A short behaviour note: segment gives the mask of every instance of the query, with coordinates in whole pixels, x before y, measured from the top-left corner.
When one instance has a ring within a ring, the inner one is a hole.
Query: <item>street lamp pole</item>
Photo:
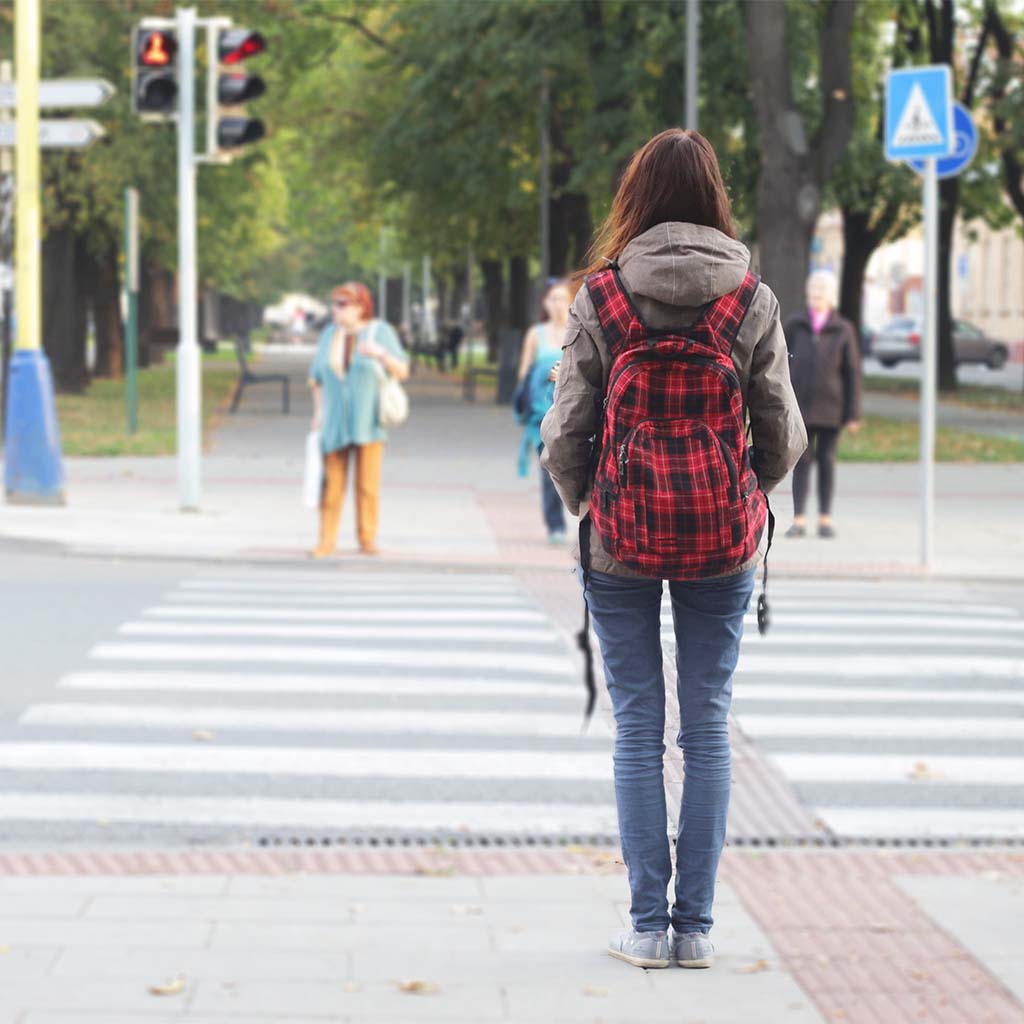
[[[686,17],[686,70],[685,74],[686,88],[686,111],[685,126],[689,129],[698,130],[698,111],[697,107],[698,91],[699,31],[699,0],[687,0]]]
[[[550,275],[550,184],[549,83],[546,69],[542,74],[540,110],[540,249],[541,289],[543,290]]]

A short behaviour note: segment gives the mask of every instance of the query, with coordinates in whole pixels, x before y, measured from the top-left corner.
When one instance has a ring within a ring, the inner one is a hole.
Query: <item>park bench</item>
[[[235,413],[240,403],[244,389],[248,384],[269,383],[282,383],[282,392],[283,414],[288,415],[290,406],[289,379],[285,373],[266,373],[262,374],[254,373],[249,366],[246,353],[246,341],[241,337],[235,337],[235,350],[240,369],[240,375],[235,387],[229,412]]]

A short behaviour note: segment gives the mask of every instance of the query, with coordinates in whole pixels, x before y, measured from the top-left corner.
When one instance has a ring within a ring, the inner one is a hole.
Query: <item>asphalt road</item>
[[[546,615],[508,574],[348,571],[335,565],[266,567],[74,558],[24,547],[4,550],[0,596],[0,841],[21,847],[54,842],[119,844],[313,842],[341,836],[381,841],[436,841],[455,836],[524,841],[615,841],[609,723],[600,717],[580,736],[581,689],[574,655]],[[773,582],[774,630],[763,640],[749,622],[735,684],[734,721],[768,756],[831,835],[841,838],[1024,838],[1024,586],[780,579]],[[663,640],[673,642],[668,616]]]
[[[1019,393],[1024,391],[1024,362],[1008,363],[998,370],[994,370],[982,365],[966,364],[959,367],[957,372],[959,383],[966,384],[992,386]],[[863,361],[864,374],[897,379],[919,380],[921,369],[919,362],[909,361],[901,362],[890,368],[884,367],[874,358],[869,357]]]

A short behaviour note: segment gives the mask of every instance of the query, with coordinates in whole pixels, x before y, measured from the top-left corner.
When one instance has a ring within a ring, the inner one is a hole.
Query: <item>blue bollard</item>
[[[9,368],[4,468],[6,497],[8,502],[22,504],[64,504],[64,477],[52,377],[48,360],[43,350],[20,349],[14,351]]]

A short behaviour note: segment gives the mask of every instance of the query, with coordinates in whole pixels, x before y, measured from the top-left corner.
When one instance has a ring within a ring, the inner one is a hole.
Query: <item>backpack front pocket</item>
[[[651,419],[640,422],[625,437],[618,450],[620,492],[629,498],[624,504],[632,509],[636,520],[634,528],[623,531],[624,541],[634,538],[638,554],[712,553],[733,543],[730,511],[738,493],[738,476],[734,460],[726,444],[704,422],[687,419]]]

